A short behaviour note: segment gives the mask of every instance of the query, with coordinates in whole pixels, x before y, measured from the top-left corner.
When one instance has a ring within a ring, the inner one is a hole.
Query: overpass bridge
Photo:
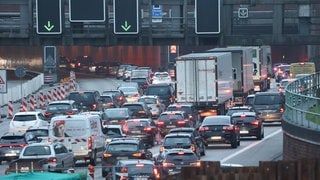
[[[14,45],[31,45],[35,46],[48,45],[63,45],[67,46],[78,45],[106,46],[125,45],[168,45],[172,44],[181,45],[276,45],[316,45],[320,44],[320,14],[318,10],[320,7],[320,1],[316,0],[279,0],[275,1],[265,0],[216,0],[221,3],[218,10],[211,7],[204,7],[212,11],[219,10],[218,17],[208,17],[205,15],[197,15],[195,2],[204,2],[200,0],[137,0],[138,4],[137,13],[137,24],[138,28],[137,33],[131,34],[116,33],[114,30],[117,21],[115,17],[116,12],[113,7],[113,0],[105,0],[105,16],[103,21],[96,22],[90,21],[71,21],[70,0],[61,0],[61,33],[53,34],[48,33],[42,34],[38,32],[36,0],[0,0],[0,28],[1,46]],[[207,19],[212,19],[219,22],[217,32],[197,32],[198,23],[204,21],[205,24]],[[154,7],[161,7],[160,16],[154,17],[156,15]],[[84,9],[84,14],[88,13],[91,9]]]

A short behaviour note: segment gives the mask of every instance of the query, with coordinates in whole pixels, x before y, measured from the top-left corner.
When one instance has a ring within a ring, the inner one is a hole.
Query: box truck
[[[216,48],[208,50],[208,52],[230,52],[232,57],[232,65],[228,68],[232,67],[233,75],[233,100],[233,105],[236,106],[240,106],[244,105],[244,103],[246,96],[253,93],[254,86],[253,79],[253,73],[252,52],[252,48],[248,47],[228,47],[224,48]]]
[[[230,105],[233,96],[232,85],[232,72],[231,53],[216,53],[209,52],[205,53],[193,53],[177,57],[176,59],[176,99],[177,103],[193,103],[197,108],[200,113],[201,121],[206,116],[224,114]]]

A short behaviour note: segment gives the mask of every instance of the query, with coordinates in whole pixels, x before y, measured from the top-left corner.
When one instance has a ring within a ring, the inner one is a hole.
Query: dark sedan
[[[240,130],[238,126],[233,124],[232,124],[230,116],[222,115],[218,115],[216,116],[207,116],[203,121],[199,129],[200,136],[204,139],[207,145],[210,144],[231,144],[232,149],[233,148],[237,148],[238,145],[240,145]]]
[[[264,128],[262,120],[259,118],[258,117],[255,112],[240,112],[232,114],[231,118],[234,124],[240,127],[240,136],[243,137],[247,137],[254,136],[259,140],[261,140],[264,136]]]

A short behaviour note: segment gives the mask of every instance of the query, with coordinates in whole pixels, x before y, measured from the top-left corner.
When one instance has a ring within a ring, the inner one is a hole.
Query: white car
[[[153,77],[152,80],[152,84],[157,84],[164,83],[171,84],[172,82],[171,78],[168,72],[155,72]]]
[[[31,127],[28,129],[27,129],[25,134],[28,136],[31,135],[35,137],[39,140],[41,140],[41,142],[48,142],[48,126],[43,126],[41,127]]]
[[[34,160],[39,159],[39,161],[46,159],[45,163],[43,165],[43,169],[46,171],[62,172],[70,168],[74,168],[74,157],[73,152],[69,151],[66,146],[65,146],[61,143],[58,142],[54,143],[36,143],[30,144],[24,147],[20,153],[18,163],[20,160],[21,164],[24,160]]]
[[[41,112],[35,111],[30,111],[26,112],[18,112],[15,114],[10,122],[9,128],[9,132],[21,132],[25,133],[27,129],[28,129],[31,127],[35,127],[48,126],[49,124],[48,120],[47,120]]]
[[[138,102],[145,102],[150,109],[150,110],[152,114],[152,118],[158,118],[162,112],[164,112],[166,107],[165,106],[161,101],[158,96],[150,95],[149,96],[145,95],[143,96],[141,96],[138,100]]]
[[[126,134],[123,132],[122,125],[103,125],[103,132],[107,137],[105,142],[106,146],[113,138],[117,138],[126,137]]]

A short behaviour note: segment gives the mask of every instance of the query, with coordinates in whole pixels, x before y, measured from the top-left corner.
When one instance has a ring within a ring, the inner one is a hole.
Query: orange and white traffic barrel
[[[8,113],[7,117],[8,119],[12,119],[14,114],[14,110],[13,101],[9,101],[8,104]]]

